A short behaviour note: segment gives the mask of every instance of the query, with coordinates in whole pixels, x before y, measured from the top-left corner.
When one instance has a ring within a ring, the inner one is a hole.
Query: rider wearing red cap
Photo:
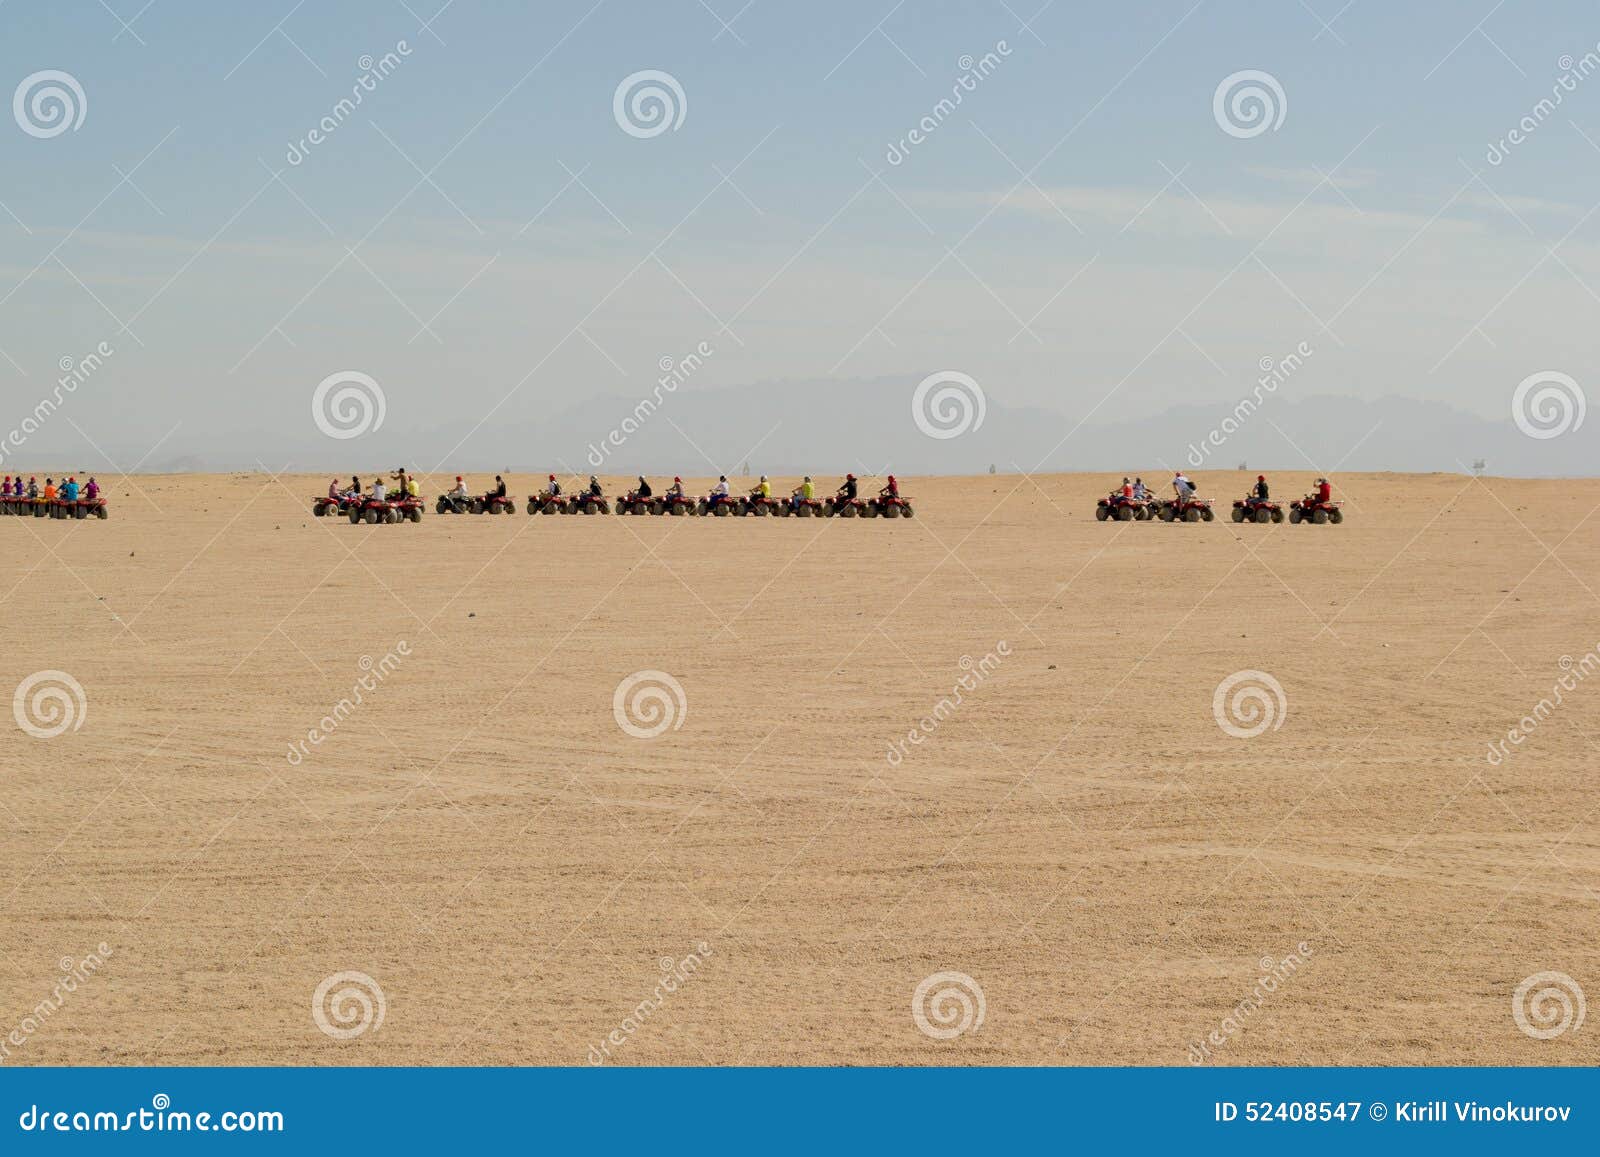
[[[887,476],[887,485],[880,490],[880,496],[885,497],[898,498],[899,494],[897,481],[895,475],[891,474]]]
[[[856,500],[858,487],[856,476],[852,473],[847,473],[845,480],[841,485],[837,493],[837,497],[846,500]]]
[[[1266,502],[1269,498],[1269,488],[1266,480],[1264,474],[1260,474],[1253,489],[1254,498],[1259,502]]]

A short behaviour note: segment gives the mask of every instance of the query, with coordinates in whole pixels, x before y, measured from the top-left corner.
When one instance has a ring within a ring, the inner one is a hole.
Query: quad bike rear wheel
[[[313,506],[314,517],[324,517],[327,512],[327,504],[319,502]]]
[[[1284,512],[1280,509],[1274,509],[1271,513],[1271,521],[1276,524],[1284,522]]]
[[[1184,515],[1185,522],[1199,522],[1202,516],[1199,508],[1189,508]]]
[[[365,511],[364,519],[366,523],[370,525],[375,525],[379,519],[379,511],[375,509],[369,509]]]
[[[96,516],[100,519],[105,520],[108,516],[108,510],[104,505],[96,506]]]
[[[1177,516],[1175,508],[1170,505],[1165,505],[1161,508],[1160,515],[1161,520],[1169,523],[1174,522]]]
[[[1117,520],[1123,522],[1134,520],[1135,514],[1134,509],[1130,506],[1123,506],[1117,509]]]
[[[408,513],[411,522],[419,524],[422,519],[422,510],[419,506],[411,509]]]
[[[87,518],[89,513],[87,507],[80,505],[74,508],[74,514],[75,518],[81,520]]]
[[[1204,521],[1209,522],[1214,521],[1215,517],[1215,512],[1210,506],[1201,508],[1202,517]]]
[[[1259,524],[1265,524],[1271,521],[1272,512],[1265,508],[1260,508],[1255,511],[1254,521]]]

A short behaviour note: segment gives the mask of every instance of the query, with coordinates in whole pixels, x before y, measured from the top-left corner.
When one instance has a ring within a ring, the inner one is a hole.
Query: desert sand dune
[[[1486,753],[1600,643],[1600,490],[1594,482],[1388,475],[1336,477],[1350,517],[1343,526],[1232,525],[1225,508],[1247,476],[1213,471],[1199,481],[1224,509],[1211,525],[1097,524],[1093,502],[1117,479],[1098,475],[905,479],[919,516],[908,521],[436,516],[415,525],[359,527],[308,513],[327,477],[156,476],[110,481],[108,522],[0,518],[4,692],[37,671],[65,671],[83,688],[81,727],[42,739],[9,722],[0,738],[0,1034],[19,1026],[4,1063],[588,1063],[603,1040],[614,1063],[1187,1064],[1192,1046],[1234,1016],[1213,1063],[1573,1063],[1600,1062],[1595,1030],[1535,1041],[1513,1021],[1511,993],[1526,976],[1555,969],[1600,992],[1600,670],[1586,677],[1498,763]],[[984,995],[984,1020],[950,1041],[920,1032],[911,1011],[918,983],[941,970],[968,974]],[[367,974],[382,988],[384,1018],[353,1040],[331,1039],[312,1018],[313,991],[342,970]],[[1212,712],[1218,683],[1248,669],[1268,673],[1284,690],[1278,724],[1249,739],[1226,734]],[[656,738],[628,735],[612,709],[619,682],[639,671],[667,672],[683,690]],[[43,1017],[62,967],[105,944],[104,964]],[[1241,1018],[1264,967],[1305,945],[1301,965]],[[1277,496],[1303,494],[1311,473],[1274,473]],[[372,690],[324,726],[365,672]],[[967,675],[961,703],[923,725]],[[653,1007],[664,967],[684,977]]]

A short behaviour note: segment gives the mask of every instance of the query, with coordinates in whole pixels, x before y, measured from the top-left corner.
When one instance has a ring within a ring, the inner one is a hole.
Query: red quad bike
[[[658,495],[650,500],[650,513],[655,515],[692,516],[698,512],[696,500],[685,494],[668,493],[664,495]]]
[[[851,499],[836,495],[825,502],[824,513],[829,517],[855,518],[860,517],[874,517],[875,511],[865,500],[858,498]]]
[[[335,500],[324,495],[313,500],[312,507],[313,514],[318,517],[345,515],[347,512],[351,501],[348,495],[341,495]]]
[[[736,513],[742,516],[747,515],[753,515],[757,517],[776,516],[781,517],[785,504],[775,498],[755,494],[747,496],[740,500]]]
[[[829,513],[823,500],[796,498],[791,506],[785,505],[785,513],[800,517],[824,517]]]
[[[527,511],[528,515],[543,514],[558,514],[567,513],[569,501],[568,497],[564,495],[549,495],[547,492],[528,496]]]
[[[449,494],[442,494],[437,497],[435,506],[436,512],[441,515],[448,514],[464,514],[470,511],[471,498],[458,498]]]
[[[590,515],[601,514],[609,514],[612,510],[606,497],[593,495],[587,492],[583,492],[573,496],[566,507],[566,513]]]
[[[408,496],[403,497],[392,505],[398,516],[398,520],[416,523],[421,521],[425,505],[420,496]]]
[[[701,499],[697,505],[697,513],[701,516],[728,517],[740,513],[740,500],[730,495],[723,496],[713,494]]]
[[[617,515],[629,514],[638,516],[663,513],[657,505],[660,500],[654,496],[648,497],[640,497],[636,491],[631,491],[617,500],[615,511]]]
[[[1284,521],[1285,515],[1280,504],[1267,500],[1262,500],[1248,495],[1244,498],[1233,502],[1232,521],[1236,523],[1253,522],[1264,524],[1269,522],[1280,523]]]
[[[63,499],[57,499],[51,504],[50,517],[65,519],[86,519],[92,515],[102,519],[108,517],[104,499],[81,499],[70,501]]]
[[[488,494],[473,499],[469,509],[472,514],[515,514],[515,501],[508,496],[502,496],[495,494]]]
[[[1320,525],[1327,523],[1339,524],[1343,521],[1342,502],[1336,501],[1320,502],[1313,495],[1291,503],[1288,519],[1292,524],[1305,522]]]
[[[1119,490],[1098,501],[1095,518],[1100,521],[1114,520],[1119,521],[1148,520],[1157,517],[1157,509],[1153,500],[1132,498],[1123,495]]]
[[[376,501],[367,496],[353,502],[348,506],[348,518],[352,524],[363,522],[370,524],[398,522],[400,517],[395,505],[387,501]]]
[[[1163,521],[1170,522],[1181,520],[1188,522],[1211,521],[1215,518],[1210,499],[1192,496],[1186,501],[1181,503],[1175,500],[1165,502],[1161,508],[1160,517]]]
[[[887,495],[878,497],[872,500],[869,506],[879,517],[890,518],[902,517],[909,518],[914,518],[914,510],[908,496],[897,496]]]

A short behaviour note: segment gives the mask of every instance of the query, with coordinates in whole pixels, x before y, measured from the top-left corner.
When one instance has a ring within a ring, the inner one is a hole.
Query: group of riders
[[[1114,491],[1112,496],[1135,502],[1149,502],[1153,496],[1140,477],[1131,480],[1125,475],[1119,491]],[[1175,472],[1171,485],[1179,509],[1186,508],[1197,492],[1196,484],[1181,471]],[[1248,507],[1270,502],[1270,489],[1265,474],[1259,474],[1256,482],[1244,499]],[[1306,496],[1303,501],[1308,506],[1327,504],[1331,502],[1331,485],[1325,477],[1318,477],[1316,490]]]
[[[92,475],[85,484],[80,485],[74,476],[68,476],[58,485],[52,477],[47,477],[42,487],[35,476],[30,476],[25,484],[20,474],[14,477],[7,474],[0,486],[0,498],[12,500],[35,500],[75,502],[96,502],[99,498],[102,489]]]
[[[364,490],[359,477],[353,476],[347,488],[337,479],[331,480],[327,494],[328,501],[342,505],[355,501],[382,503],[406,499],[420,500],[416,478],[402,466],[388,476],[395,485],[391,487],[380,473]],[[793,489],[787,501],[793,509],[817,502],[812,476],[806,475],[802,483]],[[721,475],[708,496],[707,505],[712,508],[734,500],[726,475]],[[455,476],[455,487],[445,493],[444,498],[462,509],[476,497],[468,492],[463,476]],[[835,494],[836,502],[855,502],[858,497],[858,481],[854,473],[848,473]],[[628,503],[656,496],[648,479],[641,474],[636,487],[625,496]],[[748,496],[752,500],[775,502],[768,477],[763,474]],[[495,475],[495,487],[482,496],[485,501],[510,501],[508,487],[502,475]],[[545,501],[563,497],[563,488],[553,472],[537,498]],[[603,489],[596,475],[590,475],[586,487],[578,494],[597,500],[604,499]],[[682,478],[675,476],[663,496],[668,498],[688,499]],[[888,474],[885,485],[878,493],[881,498],[900,499],[896,476]]]

